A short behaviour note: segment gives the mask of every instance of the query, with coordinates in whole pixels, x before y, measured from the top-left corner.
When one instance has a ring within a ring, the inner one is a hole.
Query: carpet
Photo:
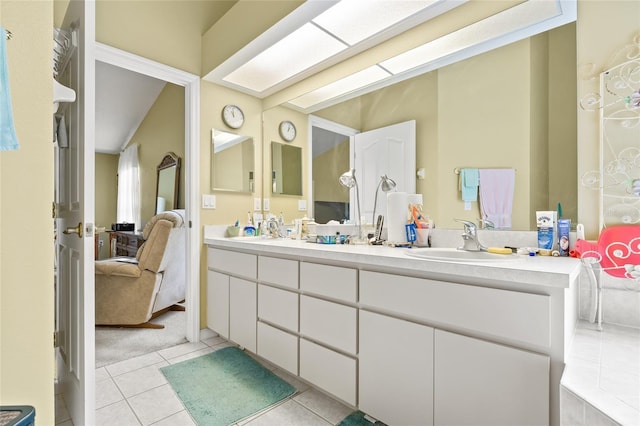
[[[295,393],[295,388],[261,365],[237,347],[226,347],[206,355],[161,368],[162,372],[197,424],[211,426],[225,426],[250,416],[274,404]]]
[[[165,325],[165,329],[125,328],[96,327],[95,334],[95,356],[96,368],[150,353],[187,342],[186,337],[186,311],[169,311],[150,321],[151,322]]]

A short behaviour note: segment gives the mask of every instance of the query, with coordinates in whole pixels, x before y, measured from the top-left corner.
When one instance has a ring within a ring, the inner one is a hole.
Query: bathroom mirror
[[[463,167],[511,167],[516,169],[517,197],[523,197],[523,203],[514,198],[512,230],[535,230],[535,210],[556,210],[557,203],[561,202],[564,216],[575,223],[577,215],[577,165],[576,70],[575,55],[570,54],[575,48],[575,24],[571,23],[538,35],[406,80],[312,113],[316,116],[362,132],[412,119],[416,119],[416,167],[425,169],[425,177],[416,181],[417,192],[423,194],[425,209],[439,228],[459,229],[459,225],[452,219],[459,218],[477,221],[479,215],[478,202],[473,202],[471,210],[466,210],[461,198],[455,169]],[[319,190],[317,177],[309,185],[313,190],[309,197],[311,207]],[[344,200],[336,197],[326,199],[335,204],[328,207],[342,209]],[[298,142],[313,150],[310,140]],[[333,165],[342,159],[326,160]],[[265,126],[275,126],[265,120]]]
[[[155,215],[161,212],[178,208],[178,204],[180,167],[180,159],[174,152],[168,152],[163,158],[157,168],[156,203]]]
[[[274,195],[291,195],[298,196],[302,195],[302,151],[301,147],[271,141],[271,193]]]
[[[215,129],[212,129],[211,158],[211,189],[217,191],[227,191],[234,192],[251,193],[255,192],[255,184],[254,143],[253,138],[249,136],[239,135]]]

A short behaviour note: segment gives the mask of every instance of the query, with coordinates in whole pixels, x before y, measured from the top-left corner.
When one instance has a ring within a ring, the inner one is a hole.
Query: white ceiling
[[[96,60],[96,129],[95,148],[96,152],[116,154],[120,152],[133,136],[164,87],[166,82],[105,63]]]

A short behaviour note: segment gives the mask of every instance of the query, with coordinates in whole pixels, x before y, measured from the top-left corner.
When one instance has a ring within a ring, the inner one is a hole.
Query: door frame
[[[186,307],[186,337],[189,342],[199,342],[200,326],[200,244],[199,236],[200,222],[200,215],[198,199],[199,190],[200,126],[200,77],[195,75],[149,59],[97,42],[95,42],[95,60],[99,61],[184,87],[185,97],[185,198],[187,226],[186,249]]]

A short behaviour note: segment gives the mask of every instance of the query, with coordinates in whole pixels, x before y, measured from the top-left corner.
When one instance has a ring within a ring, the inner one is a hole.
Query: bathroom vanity
[[[577,285],[580,269],[579,260],[568,258],[509,256],[493,261],[440,261],[408,256],[412,249],[377,246],[321,245],[288,239],[219,238],[204,236],[207,247],[207,326],[219,334],[386,424],[559,424],[559,385],[571,334],[576,321]]]

